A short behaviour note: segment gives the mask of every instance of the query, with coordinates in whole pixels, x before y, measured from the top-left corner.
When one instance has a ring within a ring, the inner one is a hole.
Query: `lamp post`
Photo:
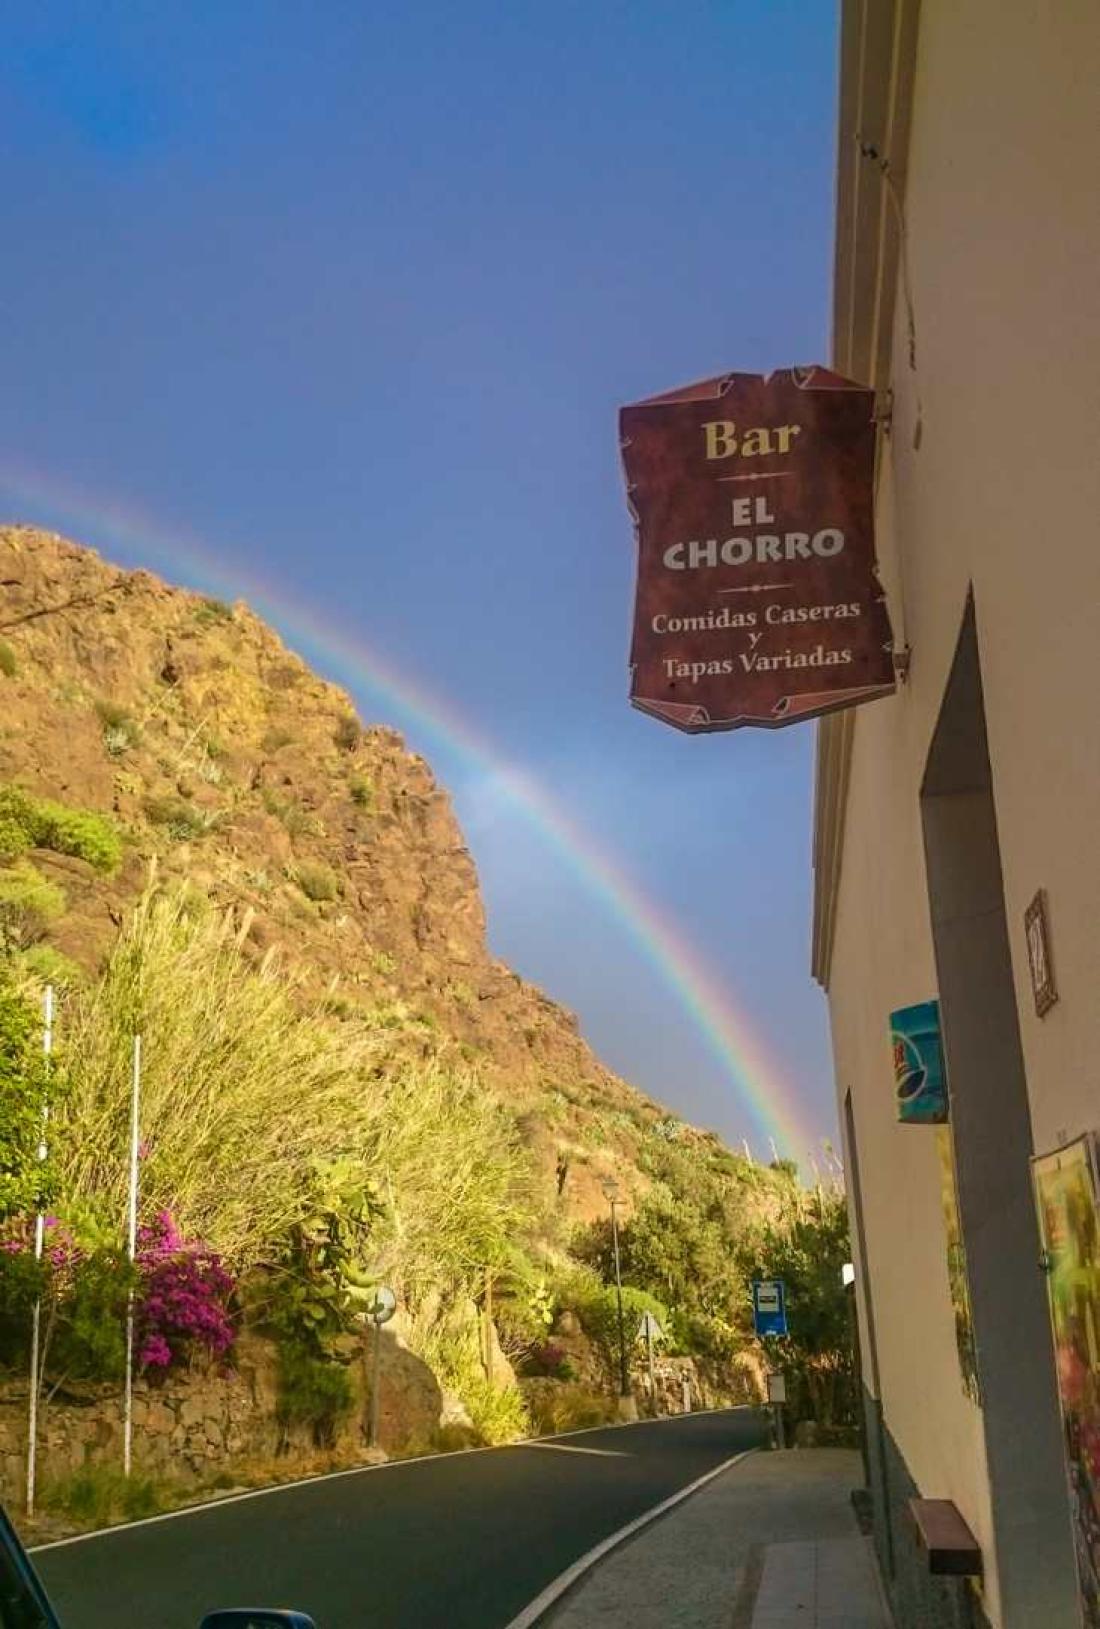
[[[618,1185],[613,1178],[607,1178],[602,1185],[604,1192],[609,1201],[611,1213],[613,1256],[617,1299],[620,1381],[620,1399],[631,1397],[628,1376],[624,1309],[623,1304],[618,1226],[617,1219]]]

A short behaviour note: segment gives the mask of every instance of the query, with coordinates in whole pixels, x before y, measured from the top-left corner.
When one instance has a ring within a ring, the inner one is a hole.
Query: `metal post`
[[[617,1298],[620,1366],[620,1395],[625,1397],[630,1394],[628,1376],[624,1310],[622,1295],[621,1269],[617,1220],[617,1199],[613,1194],[610,1198],[612,1224],[613,1250]]]
[[[494,1381],[494,1356],[493,1295],[493,1275],[491,1269],[487,1269],[485,1285],[484,1324],[486,1376],[491,1387]]]
[[[651,1315],[647,1315],[645,1321],[650,1393],[654,1416],[657,1412],[657,1399],[654,1358],[653,1324]]]
[[[381,1320],[376,1316],[373,1321],[374,1325],[374,1343],[368,1437],[368,1446],[378,1447],[380,1396],[381,1339]]]
[[[783,1405],[777,1402],[773,1405],[777,1448],[781,1450],[785,1449],[785,1432],[783,1414]]]
[[[26,1514],[34,1515],[37,1457],[41,1308],[41,1296],[36,1296],[32,1311],[27,1465],[26,1470]],[[47,986],[44,995],[43,1051],[45,1080],[48,1087],[53,1033],[53,986]],[[41,1262],[44,1252],[44,1215],[40,1207],[36,1214],[34,1251],[35,1261]],[[44,1162],[47,1156],[46,1130],[48,1121],[48,1101],[44,1100],[42,1110],[42,1128],[37,1153],[39,1163]]]
[[[139,1132],[141,1061],[141,1036],[133,1037],[133,1059],[130,1148],[128,1235],[128,1256],[132,1272],[136,1258],[138,1195]],[[132,1281],[127,1297],[125,1389],[124,1396],[124,1476],[130,1477],[132,1464],[132,1434],[134,1327],[135,1322],[134,1291]]]

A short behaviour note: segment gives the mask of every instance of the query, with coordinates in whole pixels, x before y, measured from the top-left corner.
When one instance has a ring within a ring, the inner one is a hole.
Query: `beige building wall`
[[[934,1132],[896,1124],[887,1025],[890,1010],[937,994],[919,790],[967,603],[973,591],[1012,962],[1035,1152],[1100,1124],[1100,148],[1100,3],[1084,0],[926,0],[920,5],[861,0],[844,5],[834,366],[893,392],[892,426],[882,448],[877,493],[879,552],[896,638],[912,648],[908,679],[895,697],[825,721],[819,735],[814,970],[828,989],[839,1098],[851,1091],[866,1245],[859,1302],[865,1367],[873,1312],[878,1387],[886,1422],[921,1492],[955,1500],[981,1542],[986,1566],[985,1611],[996,1626],[1003,1618],[983,1414],[962,1392],[949,1291]],[[1048,895],[1058,1002],[1043,1020],[1033,1010],[1023,913],[1038,887]],[[908,320],[895,211],[875,160],[858,155],[856,134],[888,159],[906,225],[916,367],[908,362]]]

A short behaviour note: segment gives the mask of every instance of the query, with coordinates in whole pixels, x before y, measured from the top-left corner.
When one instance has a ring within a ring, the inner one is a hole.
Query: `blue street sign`
[[[752,1282],[754,1329],[757,1336],[786,1336],[788,1332],[784,1283],[777,1280],[757,1280]]]

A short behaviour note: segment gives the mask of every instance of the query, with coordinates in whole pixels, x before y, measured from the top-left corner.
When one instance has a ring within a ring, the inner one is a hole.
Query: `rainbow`
[[[221,562],[210,545],[182,531],[169,530],[130,503],[83,493],[41,472],[0,463],[0,494],[21,509],[20,524],[35,523],[86,539],[107,550],[115,542],[173,577],[183,568],[193,576],[195,588],[233,601],[243,595],[263,617],[284,632],[313,664],[332,675],[350,691],[372,691],[476,770],[492,776],[498,790],[622,929],[696,1025],[752,1119],[754,1133],[787,1158],[811,1159],[817,1140],[798,1101],[750,1020],[712,973],[672,919],[655,906],[614,860],[534,777],[506,761],[477,727],[336,625],[295,598]]]

